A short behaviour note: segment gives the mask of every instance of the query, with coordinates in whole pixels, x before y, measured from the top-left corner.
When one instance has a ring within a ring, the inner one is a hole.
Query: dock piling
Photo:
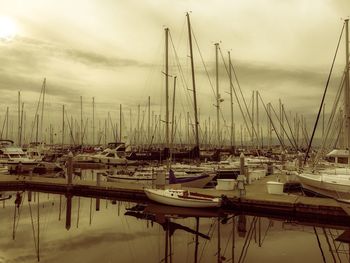
[[[66,162],[67,172],[67,185],[70,186],[72,185],[73,168],[73,156],[72,152],[69,152],[68,155],[67,164]]]

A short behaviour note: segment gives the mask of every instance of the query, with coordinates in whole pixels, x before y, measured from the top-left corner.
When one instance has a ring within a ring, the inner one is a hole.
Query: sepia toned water
[[[281,262],[285,263],[298,262],[349,262],[349,245],[334,240],[345,230],[331,226],[304,225],[284,219],[277,220],[265,217],[243,215],[219,214],[216,210],[204,209],[198,210],[169,207],[155,204],[138,205],[132,202],[78,197],[74,196],[66,198],[62,195],[43,193],[31,193],[31,201],[28,202],[29,192],[21,193],[16,205],[16,192],[11,199],[0,202],[0,262],[61,262],[182,262]]]

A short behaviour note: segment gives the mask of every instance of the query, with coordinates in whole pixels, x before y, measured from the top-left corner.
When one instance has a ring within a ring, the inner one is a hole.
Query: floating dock
[[[226,212],[250,214],[268,217],[278,218],[289,221],[298,221],[331,225],[345,228],[350,226],[350,216],[346,214],[336,200],[325,198],[308,197],[286,193],[279,195],[268,194],[266,188],[266,182],[274,179],[274,176],[267,176],[246,186],[246,191],[245,195],[240,197],[238,190],[232,190],[228,191],[211,189],[188,189],[190,190],[212,195],[217,196],[225,195],[225,206],[221,209]],[[73,196],[100,198],[131,201],[138,202],[149,202],[143,190],[144,185],[135,183],[123,183],[102,181],[98,182],[90,180],[74,180],[70,185],[65,178],[50,178],[31,176],[4,175],[0,177],[0,191],[26,191],[43,192]]]

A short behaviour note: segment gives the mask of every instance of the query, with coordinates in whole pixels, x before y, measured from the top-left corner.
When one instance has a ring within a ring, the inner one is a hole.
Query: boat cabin
[[[344,149],[334,149],[326,155],[326,160],[332,163],[341,164],[348,164],[349,162],[349,151]]]

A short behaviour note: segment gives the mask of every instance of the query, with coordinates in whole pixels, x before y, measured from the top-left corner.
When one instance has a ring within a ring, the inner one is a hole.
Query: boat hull
[[[221,201],[219,198],[208,200],[198,200],[183,198],[181,198],[175,195],[173,196],[167,196],[163,194],[164,190],[158,189],[144,189],[144,191],[148,198],[156,202],[163,204],[174,206],[184,207],[199,208],[210,207],[215,208],[213,207],[218,207],[221,205]]]
[[[337,199],[350,199],[350,185],[342,183],[342,178],[337,178],[336,179],[337,175],[335,175],[334,180],[326,180],[322,175],[306,174],[299,174],[298,177],[299,180],[302,185],[302,187],[308,190],[319,194],[325,196]]]

